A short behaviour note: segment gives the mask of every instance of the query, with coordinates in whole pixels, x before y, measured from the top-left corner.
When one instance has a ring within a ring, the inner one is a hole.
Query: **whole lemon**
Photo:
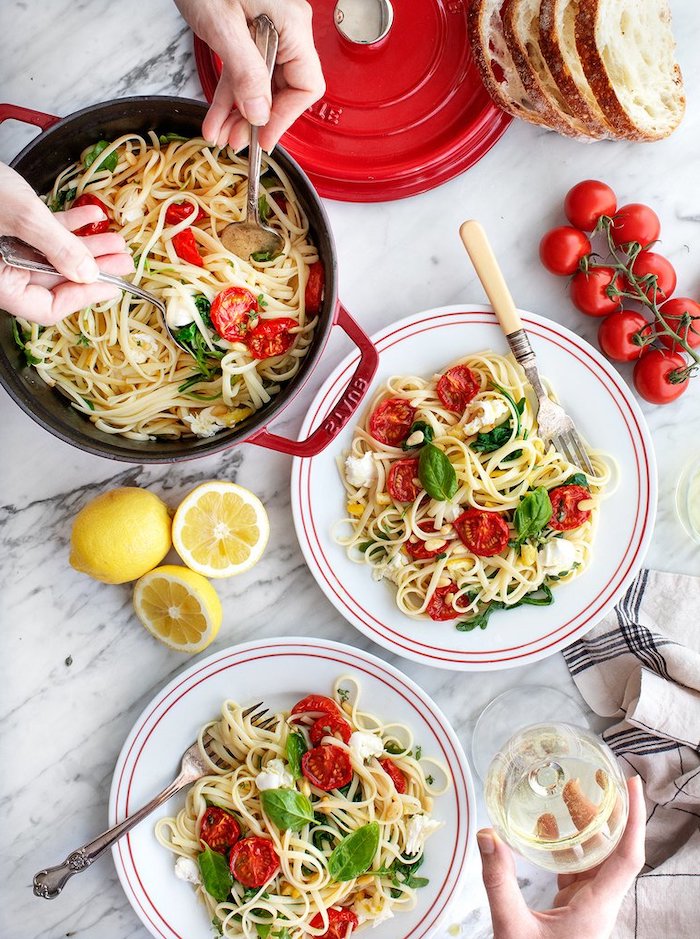
[[[90,501],[76,516],[72,529],[70,563],[77,570],[105,583],[118,584],[135,580],[158,565],[171,548],[171,518],[166,504],[152,492],[134,487],[121,487],[102,494]]]

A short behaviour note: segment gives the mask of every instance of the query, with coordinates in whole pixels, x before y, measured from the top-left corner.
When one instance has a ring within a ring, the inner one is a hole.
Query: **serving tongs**
[[[538,404],[537,421],[540,436],[546,444],[550,443],[572,463],[591,475],[596,475],[584,444],[576,429],[573,421],[560,405],[551,400],[542,384],[537,368],[536,357],[513,300],[483,227],[477,220],[467,220],[460,226],[460,235],[481,283],[489,299],[516,361],[521,365],[536,395]]]

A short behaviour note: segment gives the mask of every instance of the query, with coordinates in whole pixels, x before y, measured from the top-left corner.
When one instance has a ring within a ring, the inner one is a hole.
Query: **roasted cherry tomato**
[[[409,555],[415,560],[424,560],[432,558],[441,553],[447,548],[447,540],[440,540],[439,546],[429,550],[426,546],[426,541],[421,539],[416,536],[412,536],[404,543],[404,547]],[[420,527],[422,531],[428,534],[436,533],[435,524],[431,521],[423,523]],[[411,541],[411,537],[416,538],[416,541]]]
[[[346,751],[335,745],[320,745],[309,750],[302,756],[302,773],[313,785],[324,791],[329,791],[343,787],[351,781],[353,773],[350,757]]]
[[[310,266],[305,291],[305,308],[307,315],[314,316],[320,312],[323,297],[325,276],[324,271],[324,266],[321,261],[317,261]]]
[[[591,253],[591,244],[586,235],[579,229],[567,226],[561,226],[547,232],[540,241],[539,254],[541,262],[546,269],[555,275],[566,276],[573,274],[578,270],[580,260]]]
[[[248,332],[245,339],[250,353],[254,358],[261,360],[286,353],[293,344],[296,336],[289,331],[298,326],[297,320],[287,317],[265,320],[261,320],[256,327]]]
[[[451,599],[458,590],[458,586],[454,582],[442,587],[437,587],[434,591],[426,607],[426,612],[431,619],[435,621],[445,621],[457,618],[459,614],[452,605]]]
[[[590,492],[584,487],[577,485],[563,485],[549,491],[549,495],[552,506],[552,515],[548,524],[550,528],[559,531],[571,530],[579,527],[590,518],[590,510],[580,510],[578,504],[590,498]]]
[[[213,325],[219,335],[224,339],[231,342],[241,341],[249,330],[250,314],[258,312],[258,302],[255,296],[248,290],[242,287],[232,286],[220,292],[211,303],[210,316]]]
[[[279,858],[270,839],[257,836],[251,836],[238,841],[231,851],[230,860],[230,869],[234,878],[248,888],[257,888],[262,886],[270,880],[277,872],[280,866]]]
[[[634,242],[636,242],[645,247],[658,239],[660,232],[660,221],[655,212],[648,206],[636,203],[632,203],[621,207],[614,216],[611,228],[611,237],[614,244],[619,246]]]
[[[352,731],[350,724],[338,713],[328,713],[317,719],[310,729],[309,734],[312,746],[318,746],[321,742],[324,736],[334,736],[338,735],[346,744],[349,741]]]
[[[621,300],[619,296],[609,296],[608,290],[611,286],[618,290],[622,289],[623,284],[621,279],[611,267],[600,267],[577,272],[572,279],[570,289],[572,302],[580,311],[590,316],[601,317],[615,312],[621,308]]]
[[[380,765],[391,779],[398,794],[405,794],[407,791],[407,782],[404,774],[391,759],[385,758],[379,760]]]
[[[457,518],[453,523],[454,527],[463,543],[473,554],[483,557],[488,557],[498,555],[506,548],[509,538],[509,527],[504,518],[498,514],[474,508],[470,508]]]
[[[571,225],[585,232],[590,232],[595,228],[601,216],[613,216],[616,210],[617,202],[614,191],[604,183],[596,180],[585,180],[574,186],[566,195],[564,205],[565,214]]]
[[[668,325],[693,348],[700,346],[700,304],[689,298],[676,297],[665,302],[660,309],[661,314]],[[682,347],[668,335],[660,332],[658,336],[660,342],[667,348],[680,352]]]
[[[214,851],[225,855],[240,838],[240,827],[235,817],[223,809],[215,806],[209,806],[202,819],[200,831],[200,838]]]
[[[99,207],[107,217],[103,220],[85,225],[74,231],[74,234],[82,237],[91,235],[104,233],[110,230],[111,218],[108,207],[96,196],[90,193],[83,193],[75,199],[72,204],[71,208],[93,205]]]
[[[602,320],[598,332],[598,341],[601,349],[611,360],[623,362],[637,360],[649,347],[635,342],[635,337],[649,328],[649,324],[643,315],[637,312],[623,311],[615,313]]]
[[[449,410],[461,414],[469,403],[480,390],[479,380],[475,373],[465,365],[457,365],[447,370],[439,379],[437,385],[437,393],[443,405]]]
[[[391,498],[401,502],[413,502],[417,498],[421,487],[413,481],[418,478],[419,459],[415,458],[397,460],[391,467],[387,479],[387,489]]]
[[[295,704],[291,711],[291,715],[308,714],[306,713],[316,714],[320,716],[328,714],[339,714],[340,710],[336,701],[326,696],[318,694],[310,694],[305,697]]]
[[[195,266],[204,267],[204,263],[199,251],[193,232],[191,228],[187,228],[173,236],[172,241],[174,247],[177,255],[183,260]]]
[[[188,218],[192,224],[206,217],[206,214],[200,206],[195,209],[190,202],[184,202],[180,203],[171,203],[166,210],[165,218],[165,222],[170,225],[178,224]]]
[[[683,356],[677,353],[666,350],[651,350],[638,361],[635,366],[633,376],[635,388],[641,397],[653,404],[666,404],[678,398],[687,388],[689,383],[687,376],[679,381],[676,373],[687,366]]]
[[[329,925],[327,930],[316,939],[347,939],[350,935],[352,931],[358,924],[358,919],[356,915],[352,910],[345,908],[330,908],[328,911],[328,919]],[[323,927],[323,918],[321,913],[317,913],[310,922],[311,928],[319,928]]]
[[[676,272],[672,265],[664,256],[652,251],[641,251],[635,259],[631,269],[638,281],[645,277],[656,276],[655,290],[653,284],[640,283],[640,288],[650,300],[655,297],[659,302],[670,297],[675,289],[677,281]]]
[[[401,398],[391,398],[380,403],[371,415],[369,422],[370,435],[383,444],[394,447],[399,447],[407,437],[415,418],[416,409],[408,400]]]

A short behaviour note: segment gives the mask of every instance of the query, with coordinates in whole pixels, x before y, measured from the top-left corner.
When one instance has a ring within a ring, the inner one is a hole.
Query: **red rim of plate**
[[[132,783],[139,761],[151,735],[164,716],[194,688],[214,675],[254,661],[286,657],[315,658],[337,662],[342,671],[351,669],[376,679],[396,693],[424,719],[429,713],[444,736],[435,735],[453,780],[457,822],[450,864],[434,904],[411,931],[398,939],[425,939],[436,930],[466,878],[466,866],[473,839],[472,815],[475,804],[473,783],[464,751],[447,718],[427,694],[398,670],[370,653],[330,640],[311,640],[301,637],[281,637],[246,643],[223,650],[193,665],[170,682],[146,707],[137,720],[122,748],[114,771],[109,802],[110,825],[125,817],[138,806],[130,805]],[[191,939],[180,934],[168,921],[167,912],[158,909],[148,891],[133,851],[130,834],[113,846],[112,853],[119,878],[128,900],[149,932],[159,939]],[[202,715],[203,722],[209,715]]]
[[[466,171],[486,154],[505,131],[513,118],[496,106],[485,89],[469,49],[466,0],[412,0],[411,4],[394,3],[394,23],[387,38],[371,46],[357,47],[340,36],[333,22],[334,0],[313,0],[315,40],[328,86],[324,97],[304,113],[281,139],[282,146],[303,166],[321,197],[350,202],[376,202],[400,199],[431,190]],[[211,102],[221,71],[221,60],[198,36],[194,38],[194,55],[204,94]]]
[[[394,653],[429,665],[456,670],[490,670],[524,665],[546,657],[569,645],[588,631],[610,610],[639,571],[651,539],[657,496],[656,461],[648,429],[641,411],[623,380],[593,347],[565,327],[539,316],[520,310],[521,318],[529,333],[542,342],[549,342],[572,354],[609,393],[623,420],[631,441],[634,454],[639,502],[631,539],[620,562],[605,586],[586,608],[551,632],[527,643],[488,650],[457,649],[425,644],[380,621],[348,591],[327,557],[323,542],[326,532],[320,534],[314,516],[311,498],[311,474],[315,459],[292,461],[291,500],[297,536],[308,566],[317,582],[328,598],[347,620],[367,636]],[[416,334],[457,325],[498,324],[489,308],[474,306],[437,309],[409,317],[374,335],[372,339],[379,353]],[[352,353],[328,379],[311,405],[301,431],[302,436],[327,416],[357,359]]]

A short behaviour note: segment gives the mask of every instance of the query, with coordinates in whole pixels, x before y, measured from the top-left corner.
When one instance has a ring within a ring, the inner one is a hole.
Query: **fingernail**
[[[260,126],[264,125],[268,122],[270,115],[270,106],[267,100],[263,97],[259,97],[245,101],[243,107],[245,116],[249,123]]]
[[[480,851],[482,855],[489,855],[495,852],[495,841],[493,835],[487,831],[481,831],[477,833],[477,840]]]
[[[97,279],[99,271],[97,264],[92,258],[85,258],[78,266],[76,270],[76,274],[80,281],[85,283],[89,283],[93,282]]]

